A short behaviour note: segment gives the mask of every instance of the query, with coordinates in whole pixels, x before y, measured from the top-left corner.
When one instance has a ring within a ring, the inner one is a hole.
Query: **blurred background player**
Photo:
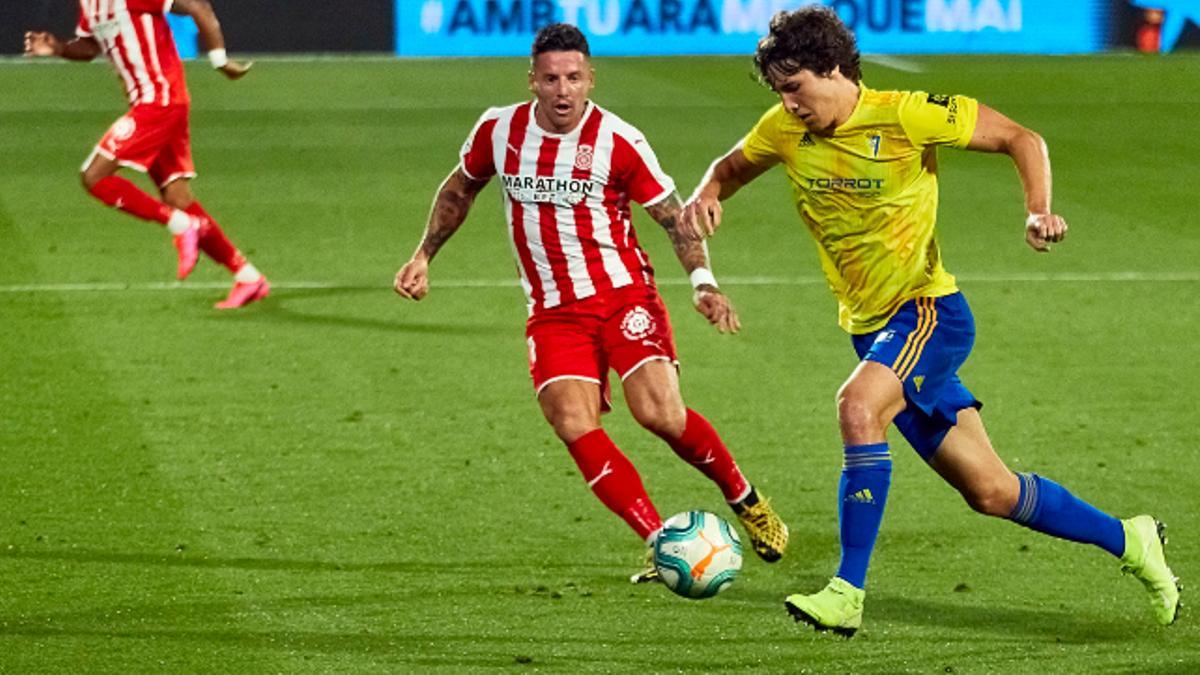
[[[713,164],[679,219],[683,231],[698,239],[712,233],[721,220],[720,202],[776,164],[784,163],[802,221],[814,236],[826,277],[840,304],[840,326],[850,333],[860,362],[837,394],[837,411],[844,444],[844,464],[838,495],[842,558],[835,578],[818,594],[788,596],[785,606],[798,620],[851,636],[861,624],[866,572],[890,487],[891,461],[885,430],[893,422],[913,447],[975,510],[1071,541],[1094,544],[1115,556],[1146,587],[1158,622],[1173,623],[1180,591],[1164,557],[1160,523],[1148,515],[1122,521],[1094,508],[1054,482],[1034,473],[1012,473],[995,453],[978,413],[981,405],[956,376],[974,342],[974,325],[969,306],[942,264],[934,233],[937,207],[936,148],[940,145],[1009,154],[1021,177],[1028,216],[1024,228],[1026,243],[1042,253],[1065,236],[1067,224],[1051,211],[1051,171],[1043,138],[969,97],[872,90],[862,84],[855,38],[830,8],[813,6],[775,15],[754,57],[761,78],[780,98],[741,142]]]
[[[75,61],[90,61],[102,53],[110,60],[127,91],[132,109],[112,125],[81,168],[84,188],[103,203],[139,218],[163,224],[172,235],[178,254],[177,278],[185,279],[197,263],[198,249],[230,270],[236,280],[227,298],[215,306],[221,309],[237,308],[266,296],[270,290],[266,278],[248,262],[191,193],[189,181],[196,175],[192,158],[188,118],[190,103],[182,65],[164,14],[168,11],[193,18],[212,65],[233,81],[243,77],[251,66],[227,59],[221,27],[208,0],[125,0],[117,2],[79,0],[80,12],[75,38],[65,42],[46,32],[25,33],[26,56],[56,56]],[[162,201],[155,199],[115,173],[123,166],[147,173],[161,192]]]
[[[638,202],[671,234],[676,253],[693,283],[696,308],[723,333],[739,328],[736,313],[708,269],[706,247],[674,232],[682,204],[672,179],[662,171],[645,137],[635,128],[588,99],[595,82],[586,37],[574,26],[558,23],[541,29],[533,44],[529,87],[536,100],[485,111],[463,146],[459,163],[438,190],[422,241],[395,278],[396,293],[418,301],[429,291],[429,262],[463,222],[476,196],[495,174],[500,174],[510,237],[530,313],[526,328],[531,375],[542,410],[597,497],[650,545],[663,524],[633,465],[601,427],[600,414],[609,404],[608,369],[615,369],[622,379],[625,398],[635,419],[717,484],[743,524],[758,555],[768,561],[778,560],[786,548],[788,529],[744,477],[720,437],[706,419],[684,405],[679,389],[675,344],[666,309],[654,285],[653,270],[633,231],[628,202]],[[656,580],[657,574],[648,555],[644,569],[630,579],[636,582]]]

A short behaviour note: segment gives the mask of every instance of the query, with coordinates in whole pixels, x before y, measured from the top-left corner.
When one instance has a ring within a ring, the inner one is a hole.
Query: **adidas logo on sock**
[[[845,499],[845,501],[849,501],[866,504],[876,504],[870,489],[865,488],[849,495]]]

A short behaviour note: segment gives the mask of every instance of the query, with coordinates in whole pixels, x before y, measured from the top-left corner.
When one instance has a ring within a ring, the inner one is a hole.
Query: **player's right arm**
[[[77,37],[65,43],[51,33],[36,31],[25,32],[24,41],[24,55],[28,57],[46,57],[55,56],[74,61],[91,61],[102,52],[99,44],[92,37]]]
[[[680,219],[680,227],[684,234],[692,239],[699,240],[712,235],[721,222],[722,210],[720,202],[725,200],[766,171],[771,166],[751,163],[743,151],[743,143],[739,142],[724,156],[713,162],[685,206]]]
[[[170,11],[175,14],[189,16],[193,19],[197,27],[200,41],[208,52],[210,60],[215,68],[219,70],[229,79],[236,80],[245,75],[252,66],[252,62],[244,63],[227,59],[225,48],[225,42],[219,21],[209,0],[174,0]]]
[[[428,271],[429,264],[440,249],[464,222],[477,195],[488,184],[488,179],[476,179],[467,175],[460,165],[453,170],[440,186],[433,203],[422,240],[408,262],[395,274],[394,291],[405,299],[421,300],[429,291]]]

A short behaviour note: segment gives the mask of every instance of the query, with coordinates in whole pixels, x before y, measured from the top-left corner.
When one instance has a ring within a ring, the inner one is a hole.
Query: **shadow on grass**
[[[393,295],[389,288],[365,287],[278,289],[262,301],[238,310],[223,311],[212,314],[211,320],[260,322],[341,328],[397,333],[470,336],[512,333],[521,327],[486,323],[417,323],[406,320],[403,303],[411,302],[395,298],[395,311],[387,314],[398,318],[383,318],[375,316],[357,316],[343,312],[351,307],[344,303],[338,307],[343,313],[307,311],[301,311],[295,308],[304,305],[306,300],[326,298],[343,295],[359,295],[367,293],[383,296]]]
[[[1013,604],[980,606],[969,597],[958,594],[944,598],[917,598],[889,593],[871,593],[868,598],[864,614],[864,635],[884,624],[907,625],[920,628],[934,628],[949,635],[958,633],[987,634],[1017,639],[1036,638],[1065,643],[1125,642],[1129,640],[1131,630],[1151,619],[1141,606],[1129,607],[1127,612],[1112,616],[1080,615],[1068,608],[1050,606],[1042,607],[1018,606],[1019,597],[1013,597]],[[800,589],[818,589],[825,581],[817,577],[799,577],[784,589],[742,588],[736,597],[750,606],[777,605],[782,614],[785,595]],[[805,626],[798,624],[798,630],[812,632]]]
[[[984,606],[963,601],[913,598],[890,595],[872,599],[865,619],[871,618],[905,624],[968,632],[1012,636],[1025,636],[1067,643],[1125,642],[1130,640],[1132,630],[1143,621],[1150,621],[1150,616],[1143,616],[1142,607],[1130,607],[1128,614],[1099,617],[1095,615],[1081,615],[1066,607],[1037,608],[1018,605],[1020,596],[1012,597],[1014,604],[1006,605],[991,604]]]

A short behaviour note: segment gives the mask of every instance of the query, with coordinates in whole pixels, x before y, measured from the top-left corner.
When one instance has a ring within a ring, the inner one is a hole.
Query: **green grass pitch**
[[[155,227],[98,207],[78,186],[76,169],[124,103],[113,75],[102,65],[0,63],[0,413],[0,672],[762,671],[767,672],[1200,672],[1200,623],[1187,610],[1169,630],[1154,625],[1142,591],[1106,554],[973,514],[896,436],[894,486],[871,574],[864,630],[848,642],[795,625],[782,608],[785,594],[818,589],[837,565],[835,486],[842,461],[832,396],[855,363],[809,241],[790,208],[783,172],[772,172],[727,204],[725,225],[711,244],[717,273],[742,313],[743,333],[720,337],[696,315],[664,234],[639,210],[635,220],[657,269],[678,336],[685,398],[714,421],[748,474],[792,525],[790,555],[773,567],[750,558],[734,587],[713,601],[693,602],[624,581],[640,559],[640,543],[591,496],[530,396],[522,328],[524,312],[494,187],[433,265],[433,293],[418,305],[394,297],[390,279],[418,241],[431,196],[481,110],[525,98],[524,60],[261,62],[248,79],[232,84],[197,64],[190,73],[198,196],[277,286],[269,299],[242,312],[216,313],[228,277],[209,261],[177,288],[170,239]],[[1055,207],[1073,225],[1067,242],[1041,257],[1024,246],[1019,181],[1007,158],[942,150],[942,251],[975,309],[980,337],[962,375],[979,397],[998,452],[1016,470],[1037,470],[1118,516],[1150,512],[1169,523],[1169,559],[1185,583],[1200,576],[1200,441],[1196,429],[1200,236],[1197,229],[1198,57],[910,58],[920,72],[866,63],[870,86],[971,94],[1044,134],[1055,166]],[[644,130],[684,194],[773,100],[750,79],[748,58],[598,59],[595,99]],[[718,491],[618,409],[605,424],[639,467],[663,515],[697,507],[725,513]]]

